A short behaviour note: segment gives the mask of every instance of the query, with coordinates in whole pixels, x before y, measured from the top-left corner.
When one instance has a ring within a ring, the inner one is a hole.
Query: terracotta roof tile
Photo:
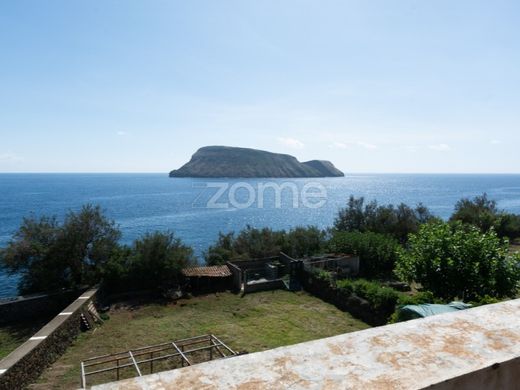
[[[222,266],[195,267],[190,267],[182,270],[183,275],[190,277],[196,277],[194,276],[203,277],[227,277],[232,275],[227,265]]]

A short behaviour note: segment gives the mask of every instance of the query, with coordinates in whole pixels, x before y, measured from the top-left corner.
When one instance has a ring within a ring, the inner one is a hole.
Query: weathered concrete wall
[[[237,266],[230,262],[227,263],[227,264],[232,274],[232,281],[233,289],[237,291],[241,291],[243,281],[242,280],[242,272]]]
[[[69,290],[50,294],[35,295],[24,297],[18,297],[12,300],[0,303],[0,325],[10,324],[32,319],[55,315],[64,307],[71,303],[83,290]]]
[[[93,387],[94,390],[153,389],[203,389],[207,390],[228,389],[291,389],[295,390],[356,389],[370,390],[391,389],[409,390],[416,389],[452,390],[505,389],[520,389],[520,299],[453,313],[449,313],[375,328],[256,353],[204,363],[198,365]]]
[[[42,371],[56,360],[63,353],[80,331],[80,318],[81,314],[86,308],[88,302],[95,298],[97,290],[93,289],[85,292],[67,307],[61,311],[58,315],[27,341],[6,357],[0,361],[0,390],[6,390],[21,389],[39,377]]]

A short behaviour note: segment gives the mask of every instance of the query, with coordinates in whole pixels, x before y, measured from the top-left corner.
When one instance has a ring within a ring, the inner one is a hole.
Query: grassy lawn
[[[333,306],[305,293],[295,293],[284,291],[271,291],[250,294],[243,297],[229,293],[199,297],[180,301],[175,305],[152,304],[134,307],[113,308],[110,312],[110,319],[97,329],[82,334],[58,361],[43,374],[35,388],[42,389],[65,389],[78,387],[80,374],[79,362],[86,358],[169,341],[210,333],[214,334],[236,351],[253,352],[368,328],[366,324],[337,309]]]
[[[13,325],[0,327],[0,359],[5,357],[28,339],[40,329],[48,322],[48,318],[20,323]]]

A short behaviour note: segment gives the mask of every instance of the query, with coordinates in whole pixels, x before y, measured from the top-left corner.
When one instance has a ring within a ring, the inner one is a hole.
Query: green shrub
[[[332,278],[330,272],[323,270],[318,270],[314,271],[314,273],[315,276],[318,280],[330,282],[332,281]]]
[[[309,226],[307,227],[297,227],[286,232],[282,246],[282,251],[293,258],[299,258],[316,254],[322,252],[327,243],[327,235],[325,231],[313,226]]]
[[[478,297],[469,303],[473,305],[474,306],[480,306],[484,305],[497,303],[501,300],[494,297],[490,297],[489,295],[486,295],[482,297]]]
[[[446,303],[440,299],[435,297],[433,293],[429,291],[422,291],[414,294],[413,295],[401,293],[397,302],[397,306],[401,307],[407,305],[415,305],[431,303]]]
[[[97,284],[102,277],[103,269],[119,246],[118,241],[121,234],[115,223],[107,218],[98,206],[87,205],[77,212],[69,212],[61,225],[55,217],[25,218],[20,227],[5,249],[0,252],[0,266],[10,275],[20,274],[19,291],[23,294],[50,291],[66,288],[75,288],[85,285]]]
[[[312,226],[306,227],[298,227],[285,232],[285,230],[277,231],[267,228],[258,229],[248,226],[236,235],[233,233],[220,233],[216,243],[210,246],[204,254],[206,264],[211,265],[225,264],[228,261],[234,259],[250,259],[268,257],[277,255],[282,251],[290,256],[298,258],[304,256],[319,253],[326,245],[326,233],[318,228]]]
[[[417,232],[420,225],[434,219],[428,208],[421,204],[414,208],[402,203],[397,206],[391,205],[378,205],[377,201],[372,201],[366,204],[363,197],[357,198],[351,195],[346,207],[340,210],[334,224],[334,228],[339,231],[356,232],[372,232],[391,235],[401,242],[406,242],[408,234]]]
[[[423,225],[417,235],[411,235],[409,242],[409,249],[401,251],[396,268],[396,273],[404,280],[410,282],[414,281],[419,283],[426,289],[433,292],[435,296],[448,300],[457,298],[465,300],[470,300],[480,296],[501,297],[512,296],[516,293],[520,276],[520,255],[509,255],[509,246],[507,240],[501,240],[492,229],[487,233],[483,233],[477,228],[457,221],[450,224],[440,222]]]
[[[378,282],[361,279],[351,280],[353,279],[344,279],[336,282],[336,287],[347,295],[353,293],[362,298],[367,300],[373,309],[391,313],[393,312],[398,301],[402,293],[399,292]]]
[[[335,232],[329,243],[329,250],[336,253],[341,253],[354,254],[360,257],[360,276],[367,278],[387,278],[392,276],[400,245],[396,240],[391,237],[381,234],[369,232],[364,233],[356,232]]]
[[[132,246],[129,264],[128,278],[133,286],[144,289],[153,288],[166,289],[177,286],[181,283],[181,273],[182,269],[196,263],[192,248],[184,245],[180,239],[175,237],[173,233],[168,233],[156,232],[146,234],[141,238],[136,240]]]
[[[469,224],[477,227],[483,232],[487,232],[494,228],[499,237],[506,237],[513,239],[520,237],[520,215],[511,214],[498,209],[496,201],[488,199],[487,194],[483,194],[472,199],[464,198],[459,200],[455,206],[455,210],[449,221],[459,221],[465,224]]]
[[[179,286],[183,280],[181,273],[182,269],[196,263],[192,248],[183,244],[181,240],[175,237],[173,233],[154,232],[146,234],[135,241],[131,247],[122,247],[115,252],[104,268],[102,286],[107,293],[126,291],[144,290],[144,289],[164,291],[170,288]]]

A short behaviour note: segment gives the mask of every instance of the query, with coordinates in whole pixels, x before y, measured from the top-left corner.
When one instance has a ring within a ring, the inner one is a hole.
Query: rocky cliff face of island
[[[178,169],[170,172],[170,177],[204,177],[208,178],[227,177],[262,178],[288,178],[311,177],[334,177],[345,176],[330,161],[314,160],[302,163],[292,156],[253,149],[221,146],[208,146],[199,149],[192,157],[190,161]]]

